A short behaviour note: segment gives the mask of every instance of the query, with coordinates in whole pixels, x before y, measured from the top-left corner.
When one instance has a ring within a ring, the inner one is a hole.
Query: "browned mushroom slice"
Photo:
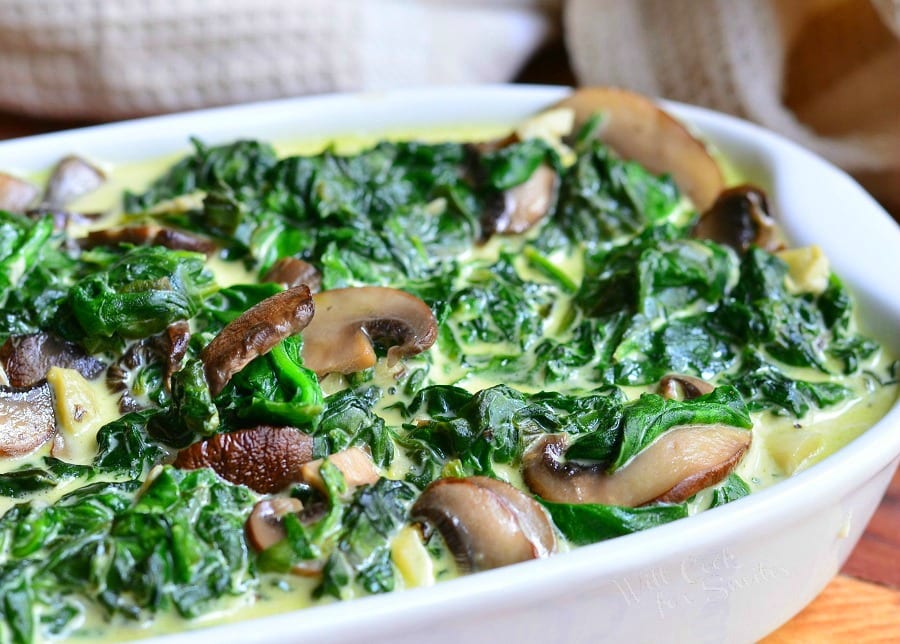
[[[187,232],[151,224],[135,225],[92,231],[83,239],[81,244],[83,248],[92,248],[98,246],[115,246],[122,243],[127,243],[137,245],[154,245],[161,246],[174,250],[183,250],[210,254],[216,249],[216,245],[211,239]]]
[[[348,488],[352,488],[377,482],[380,476],[368,452],[358,447],[350,447],[350,448],[337,452],[327,457],[327,460],[341,472]],[[300,469],[300,481],[305,483],[325,492],[325,486],[319,471],[325,459],[317,459],[304,464]]]
[[[557,550],[555,534],[546,512],[536,501],[507,483],[477,476],[460,479],[446,478],[433,482],[424,491],[411,509],[411,517],[432,527],[440,533],[461,569],[467,571],[485,570],[550,555]]]
[[[625,159],[637,161],[652,172],[658,174],[668,173],[673,177],[680,190],[688,196],[699,211],[703,211],[711,205],[724,186],[721,171],[703,143],[695,137],[680,123],[645,96],[620,89],[607,87],[580,88],[557,105],[574,109],[576,130],[597,112],[602,113],[603,120],[597,136]]]
[[[24,180],[8,174],[0,172],[0,210],[19,213],[24,212],[33,201],[38,197],[39,189],[32,184]]]
[[[307,286],[302,285],[274,295],[265,299],[249,309],[227,325],[222,330],[203,350],[200,356],[203,363],[211,394],[217,396],[234,375],[256,357],[267,353],[286,337],[296,334],[308,326],[315,309],[313,299]]]
[[[542,438],[527,452],[523,460],[523,475],[528,488],[546,500],[563,503],[592,503],[634,507],[654,501],[681,502],[697,492],[722,480],[738,463],[750,445],[751,433],[745,430],[718,425],[686,425],[668,431],[636,456],[630,463],[611,475],[597,465],[587,465],[564,460],[568,435],[550,435]]]
[[[503,194],[502,207],[488,211],[482,219],[483,237],[487,238],[494,234],[516,234],[525,232],[541,220],[549,211],[552,206],[558,183],[557,173],[548,165],[542,164],[532,174],[530,178],[523,183],[506,190]]]
[[[27,387],[44,378],[51,367],[55,366],[63,368],[75,369],[87,379],[94,379],[102,373],[105,367],[104,363],[86,354],[79,346],[47,333],[40,332],[33,334],[9,337],[0,349],[0,362],[7,375],[10,385],[17,387]]]
[[[668,374],[660,380],[658,387],[658,391],[664,398],[672,400],[691,400],[703,395],[711,393],[714,389],[713,385],[699,378],[693,376],[682,374]]]
[[[71,155],[60,160],[54,169],[48,183],[44,198],[44,202],[51,207],[61,207],[74,200],[97,189],[105,182],[106,178],[102,171],[82,158]]]
[[[752,244],[771,252],[780,249],[783,245],[778,238],[776,225],[769,213],[768,201],[764,192],[755,186],[741,185],[723,191],[707,211],[705,211],[692,231],[692,237],[700,239],[709,239],[721,244],[730,246],[740,253],[746,252]]]
[[[311,293],[318,293],[321,288],[321,275],[314,266],[303,260],[292,257],[286,257],[276,261],[261,281],[278,283],[287,288],[295,287],[304,284],[308,286]]]
[[[27,388],[0,386],[0,457],[12,457],[30,453],[51,439],[57,430],[51,388],[45,379]]]
[[[212,436],[181,450],[174,461],[174,466],[183,469],[211,468],[221,477],[235,484],[241,484],[261,493],[273,493],[283,489],[292,483],[300,480],[300,467],[313,458],[313,438],[295,428],[283,427],[259,426],[254,428],[239,430]]]
[[[374,366],[376,359],[372,341],[388,347],[387,358],[388,365],[392,366],[401,358],[417,354],[429,348],[437,338],[437,322],[430,308],[420,299],[406,292],[391,288],[370,286],[364,287],[335,289],[318,293],[314,296],[316,315],[303,333],[303,360],[305,365],[321,376],[330,373],[354,373]]]

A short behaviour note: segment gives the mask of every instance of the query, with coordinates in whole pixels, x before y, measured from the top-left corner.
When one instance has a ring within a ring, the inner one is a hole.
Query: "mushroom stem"
[[[588,503],[634,507],[655,501],[681,502],[697,492],[722,480],[738,463],[750,445],[751,433],[745,430],[719,425],[685,425],[668,431],[636,456],[629,464],[610,475],[597,464],[588,465],[563,460],[569,435],[561,434],[544,436],[527,452],[523,460],[523,475],[528,488],[543,498],[560,503]]]

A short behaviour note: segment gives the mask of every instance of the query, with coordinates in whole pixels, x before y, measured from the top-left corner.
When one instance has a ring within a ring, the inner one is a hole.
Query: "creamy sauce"
[[[754,414],[753,442],[736,471],[754,489],[765,487],[810,466],[845,445],[886,413],[898,397],[896,385],[871,391],[864,376],[836,380],[854,390],[856,397],[828,410],[813,410],[801,421],[769,414]],[[190,622],[162,613],[153,624],[141,625],[120,621],[108,625],[96,611],[88,611],[86,621],[71,635],[75,639],[92,642],[121,641],[308,607],[317,579],[292,576],[263,575],[257,596],[224,603],[220,609]],[[119,416],[116,399],[108,393],[103,379],[88,383],[75,372],[66,373],[59,369],[50,379],[55,391],[61,438],[27,456],[0,461],[0,473],[39,461],[51,453],[67,462],[89,464],[97,451],[96,432],[102,425]],[[439,544],[424,544],[419,529],[407,526],[392,540],[391,551],[400,589],[428,585],[458,574],[451,557]],[[181,155],[105,168],[110,179],[103,188],[72,205],[75,210],[112,212],[123,190],[143,190]],[[428,366],[431,383],[457,385],[471,392],[497,384],[495,380],[471,372],[433,347],[427,356],[419,356],[391,369],[379,361],[373,383],[387,390],[401,371]],[[293,141],[276,145],[280,155],[316,153],[329,145],[340,152],[353,153],[386,137],[363,135],[344,138],[335,143],[319,141]],[[509,128],[497,127],[395,132],[387,138],[417,138],[430,141],[490,139],[504,135]],[[467,266],[460,278],[464,283],[468,271],[478,270],[473,262],[494,262],[504,246],[523,248],[528,242],[528,235],[513,240],[494,237],[489,243],[474,247],[459,257]],[[256,281],[241,263],[212,258],[207,262],[221,286]],[[546,336],[558,335],[571,314],[572,297],[566,296],[554,302],[543,323]],[[548,258],[577,285],[581,282],[584,270],[581,254],[558,251]],[[386,396],[375,410],[389,426],[398,426],[405,422],[399,411],[389,407],[397,399]],[[385,477],[400,479],[412,467],[409,459],[399,447]],[[48,504],[84,483],[76,479],[49,491],[29,498]],[[514,265],[522,278],[539,282],[548,280],[518,252]],[[519,469],[497,465],[497,476],[523,489],[524,485]],[[332,375],[321,383],[326,395],[346,387],[346,378]],[[810,369],[789,371],[787,375],[817,382],[828,378],[825,374]],[[864,366],[883,374],[891,358],[880,353]],[[467,346],[467,353],[496,354],[502,347],[486,344],[479,347]],[[635,399],[649,387],[623,387],[628,399]],[[588,389],[594,386],[588,380],[564,383],[566,388]],[[80,235],[90,229],[109,226],[109,218],[74,231]],[[685,217],[690,210],[684,201],[672,215],[673,220]],[[691,506],[691,512],[702,506],[709,493],[704,491]],[[16,499],[0,499],[0,514],[15,503]],[[517,384],[515,388],[531,393],[542,388]],[[185,205],[196,204],[201,195],[186,198]]]

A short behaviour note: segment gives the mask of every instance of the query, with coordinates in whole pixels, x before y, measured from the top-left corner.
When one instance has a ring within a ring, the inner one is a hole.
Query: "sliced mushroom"
[[[465,571],[485,570],[550,555],[556,551],[557,544],[551,523],[543,507],[527,495],[506,483],[484,477],[475,476],[466,478],[446,478],[433,482],[425,489],[411,509],[411,517],[439,531],[461,569]]]
[[[682,374],[668,374],[661,379],[658,386],[658,391],[664,398],[672,400],[691,400],[706,394],[710,393],[714,390],[714,386],[704,380],[693,376]]]
[[[543,436],[527,453],[523,460],[523,477],[530,490],[546,500],[563,503],[591,503],[634,507],[655,501],[676,503],[685,500],[697,492],[722,480],[736,466],[750,445],[751,432],[721,425],[686,425],[669,430],[635,457],[629,464],[610,475],[597,464],[585,464],[563,460],[568,440],[565,434]]]
[[[494,234],[519,234],[528,230],[542,219],[552,207],[559,180],[557,173],[548,165],[542,164],[532,174],[528,180],[503,192],[502,205],[498,208],[489,208],[482,219],[483,238],[487,238]]]
[[[30,453],[53,438],[56,428],[52,391],[45,379],[29,387],[19,388],[0,385],[0,457],[13,457]]]
[[[265,354],[285,338],[300,332],[311,322],[315,308],[308,286],[302,285],[274,295],[265,299],[249,309],[227,325],[222,330],[203,350],[200,356],[203,363],[211,394],[215,396],[221,392],[233,376],[257,356]]]
[[[39,189],[31,183],[24,180],[8,174],[0,172],[0,210],[18,213],[24,212],[29,206],[38,197]]]
[[[374,484],[380,476],[368,452],[358,447],[351,447],[330,455],[326,459],[341,471],[348,488]],[[325,492],[325,486],[319,471],[325,459],[317,459],[304,464],[300,468],[300,481]]]
[[[33,334],[9,337],[0,349],[0,361],[12,387],[26,387],[32,385],[45,377],[50,368],[54,366],[76,370],[88,380],[98,377],[104,370],[105,364],[84,352],[79,346],[47,333],[41,332]]]
[[[200,441],[180,451],[174,462],[175,467],[183,469],[211,468],[222,478],[236,484],[241,484],[261,493],[274,493],[301,479],[300,472],[301,466],[312,459],[314,438],[295,428],[287,427],[258,426],[253,428],[218,434]]]
[[[105,174],[98,168],[78,156],[71,155],[65,157],[58,162],[48,182],[44,198],[44,203],[52,208],[62,207],[74,200],[99,188],[106,180]]]
[[[370,286],[328,290],[314,295],[316,314],[304,332],[303,359],[305,365],[321,376],[330,373],[354,373],[374,366],[376,357],[372,341],[388,346],[387,363],[391,367],[401,358],[417,354],[429,348],[437,338],[437,322],[430,308],[420,299],[406,292],[390,288]]]
[[[597,136],[625,159],[637,161],[652,172],[658,174],[668,173],[673,177],[680,190],[690,198],[697,210],[702,212],[710,206],[724,187],[723,177],[718,165],[701,141],[696,138],[680,123],[645,96],[617,88],[605,87],[579,88],[556,106],[574,108],[576,130],[597,112],[602,113],[603,120]]]
[[[266,273],[261,281],[278,283],[287,288],[291,288],[305,284],[309,287],[311,293],[318,293],[321,289],[321,275],[315,267],[304,260],[292,257],[286,257],[277,261]]]
[[[721,244],[730,246],[743,255],[752,244],[771,252],[784,247],[778,236],[777,227],[769,212],[768,201],[764,192],[755,186],[741,185],[723,191],[709,209],[705,211],[692,231],[692,237],[699,239],[709,239]]]
[[[139,245],[152,245],[161,246],[174,250],[184,250],[203,253],[208,255],[215,251],[216,245],[211,239],[188,232],[151,224],[142,224],[92,231],[81,241],[82,248],[93,248],[99,246],[114,246],[124,243]]]

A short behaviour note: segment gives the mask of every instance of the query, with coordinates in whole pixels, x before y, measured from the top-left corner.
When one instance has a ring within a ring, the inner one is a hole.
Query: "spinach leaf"
[[[53,327],[59,306],[67,294],[69,283],[77,267],[76,262],[61,246],[61,236],[53,234],[52,217],[45,217],[35,221],[23,216],[0,211],[0,341],[11,335],[22,335]]]
[[[383,393],[375,386],[365,386],[355,388],[349,388],[331,395],[324,402],[324,410],[318,423],[312,430],[315,440],[315,455],[321,457],[357,445],[369,447],[375,464],[386,466],[393,460],[394,449],[390,434],[383,419],[372,410]]]
[[[390,541],[400,528],[406,524],[409,506],[417,495],[416,490],[407,483],[381,478],[373,485],[359,488],[346,508],[341,519],[341,530],[334,549],[329,556],[324,569],[322,581],[317,593],[341,599],[348,597],[348,586],[356,582],[368,593],[381,593],[395,590],[395,571],[390,556]]]
[[[547,509],[554,523],[570,542],[577,545],[584,545],[648,529],[687,517],[686,505],[654,505],[634,508],[594,504],[566,504],[540,500]]]
[[[66,311],[74,320],[77,326],[65,330],[69,340],[79,341],[90,350],[118,346],[126,339],[144,337],[161,331],[172,322],[191,318],[199,309],[203,299],[217,288],[210,272],[205,269],[203,255],[184,251],[175,251],[157,246],[131,248],[107,268],[82,278],[73,285],[64,304]]]
[[[724,381],[732,383],[741,393],[751,411],[768,411],[778,414],[790,413],[797,418],[803,418],[812,407],[823,408],[837,403],[852,395],[852,391],[840,384],[831,382],[813,382],[793,379],[787,376],[777,367],[757,352],[747,350],[743,358],[742,368],[738,373],[726,376]]]
[[[411,422],[397,438],[417,467],[406,478],[422,488],[439,476],[446,467],[457,477],[475,474],[494,476],[493,466],[498,463],[516,463],[521,459],[526,438],[540,433],[563,432],[578,435],[597,435],[619,426],[623,407],[624,395],[616,388],[603,388],[582,396],[568,396],[553,392],[542,392],[528,396],[505,385],[499,385],[471,394],[457,387],[437,385],[421,389],[403,412]]]
[[[564,174],[553,222],[570,241],[592,247],[625,235],[633,235],[648,226],[662,222],[675,210],[680,198],[674,183],[669,177],[656,177],[634,162],[623,161],[613,156],[609,149],[597,140],[584,143],[575,162]]]
[[[44,457],[42,466],[28,465],[0,474],[0,495],[13,498],[19,498],[50,489],[64,482],[77,478],[91,478],[93,472],[90,467],[67,463],[52,457]]]
[[[98,469],[119,473],[133,479],[141,478],[155,465],[161,462],[166,453],[161,447],[147,437],[146,427],[148,420],[160,413],[156,408],[129,413],[101,427],[97,434],[98,452],[92,465]]]
[[[124,200],[125,210],[129,212],[143,211],[165,200],[196,191],[226,186],[237,190],[258,185],[277,159],[271,146],[255,141],[238,141],[223,145],[208,147],[197,139],[191,139],[195,149],[193,154],[184,158],[153,183],[148,190],[141,194],[126,193]]]
[[[213,401],[205,375],[202,361],[190,357],[182,369],[171,376],[171,401],[166,411],[152,416],[147,420],[147,431],[152,438],[173,447],[186,447],[198,437],[210,436],[218,431],[220,424],[219,412]]]
[[[293,335],[285,338],[268,353],[257,357],[235,375],[214,401],[222,417],[223,429],[245,427],[247,421],[280,425],[289,425],[301,428],[315,425],[323,409],[323,396],[315,373],[305,368],[302,361],[302,335]],[[197,379],[200,398],[195,398],[197,405],[209,410],[203,417],[209,419],[208,430],[214,426],[212,411],[202,397],[205,385],[199,374]]]
[[[15,642],[31,642],[41,623],[60,632],[75,618],[69,596],[83,597],[108,613],[143,622],[158,612],[174,608],[183,617],[195,617],[217,607],[224,597],[249,594],[257,583],[241,528],[255,499],[248,489],[223,482],[207,469],[183,472],[166,467],[135,498],[139,482],[92,484],[66,496],[53,505],[27,504],[16,506],[0,519],[0,542],[5,550],[4,563],[0,568],[0,592],[6,599],[0,607],[0,632],[4,623]]]
[[[713,492],[713,499],[710,507],[717,507],[731,502],[744,497],[751,493],[750,487],[741,477],[734,473],[730,473],[723,483],[715,488]]]

